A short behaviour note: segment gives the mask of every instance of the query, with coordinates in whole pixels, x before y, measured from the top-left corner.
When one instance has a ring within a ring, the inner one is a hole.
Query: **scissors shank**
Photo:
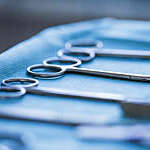
[[[78,115],[74,114],[62,113],[54,112],[50,111],[25,108],[12,108],[8,107],[10,108],[4,108],[0,109],[0,118],[5,118],[18,120],[29,121],[39,122],[46,123],[58,124],[62,125],[73,126],[81,125],[92,124],[101,124],[108,120],[102,116],[92,116],[92,118],[87,115]]]
[[[88,99],[102,100],[107,101],[105,100],[110,101],[119,102],[124,100],[125,99],[124,96],[118,94],[104,93],[88,92],[73,91],[69,90],[65,90],[50,88],[39,87],[35,87],[33,88],[28,88],[27,91],[28,93],[35,94],[50,96],[53,95],[57,95],[70,97],[74,97]]]
[[[96,51],[96,54],[100,56],[111,56],[124,57],[139,58],[150,58],[150,51],[138,50],[132,50],[118,49],[103,49],[99,51]]]
[[[115,72],[110,71],[96,70],[89,69],[83,68],[72,67],[71,69],[70,67],[68,71],[73,72],[86,74],[90,75],[94,75],[99,76],[112,78],[121,79],[130,80],[142,82],[150,82],[150,75],[134,74],[127,73]]]

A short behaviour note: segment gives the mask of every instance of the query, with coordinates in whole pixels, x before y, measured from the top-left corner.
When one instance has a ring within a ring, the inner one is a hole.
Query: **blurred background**
[[[73,22],[85,20],[106,17],[114,17],[124,19],[150,20],[150,0],[0,0],[0,53],[1,53],[16,44],[34,35],[46,27]]]

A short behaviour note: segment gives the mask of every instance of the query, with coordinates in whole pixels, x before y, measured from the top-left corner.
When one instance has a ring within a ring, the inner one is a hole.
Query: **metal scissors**
[[[27,68],[27,73],[35,77],[48,78],[60,77],[64,74],[68,72],[79,73],[83,74],[99,76],[103,77],[112,78],[128,80],[144,82],[149,82],[150,80],[150,75],[134,74],[128,73],[116,72],[110,71],[96,70],[84,68],[80,68],[78,67],[81,63],[82,62],[78,59],[72,58],[61,58],[54,57],[47,59],[43,61],[43,64],[39,64],[33,65]],[[43,73],[35,71],[35,70],[39,70],[37,69],[46,69],[50,72],[46,73]],[[61,65],[57,65],[58,61],[60,63],[68,62],[66,63],[73,63],[70,65],[65,65],[67,66]]]
[[[93,141],[110,141],[121,142],[119,141],[127,142],[131,142],[137,144],[141,144],[141,145],[150,147],[150,136],[149,132],[150,128],[150,124],[136,124],[138,123],[130,125],[129,124],[125,125],[124,124],[120,125],[112,125],[94,126],[81,126],[77,127],[77,135],[78,135],[80,139],[84,140]]]
[[[100,93],[90,92],[86,93],[78,91],[66,90],[62,89],[64,90],[54,88],[38,87],[39,82],[38,81],[38,80],[30,78],[10,78],[8,79],[4,79],[1,84],[7,88],[8,87],[18,87],[25,88],[25,91],[28,93],[32,94],[45,95],[49,96],[53,95],[57,95],[71,97],[75,97],[88,99],[103,100],[119,102],[124,100],[125,98],[125,97],[119,94],[105,93]],[[26,83],[25,85],[23,84]]]
[[[100,41],[77,41],[73,42],[67,42],[65,45],[65,49],[63,49],[59,50],[57,54],[58,54],[59,57],[66,56],[72,55],[70,56],[77,55],[83,55],[87,54],[88,56],[88,58],[85,57],[80,59],[80,60],[85,61],[89,61],[93,59],[94,57],[99,56],[103,56],[120,57],[138,58],[150,59],[150,51],[142,50],[135,50],[117,49],[106,49],[102,48],[103,46],[102,42]],[[90,56],[89,54],[90,52]]]
[[[91,99],[115,102],[119,102],[126,116],[140,118],[149,118],[150,116],[150,103],[145,99],[135,99],[127,98],[124,96],[119,94],[109,93],[103,93],[89,92],[83,93],[85,92],[58,89],[54,88],[38,87],[39,81],[35,79],[29,78],[9,78],[11,79],[6,79],[2,81],[3,89],[13,89],[17,88],[18,89],[24,89],[24,92],[22,92],[22,95],[21,94],[19,91],[18,96],[16,92],[16,97],[20,97],[26,93],[41,95],[48,96],[54,95],[71,97],[75,97],[87,99]],[[11,98],[11,94],[10,97],[8,94],[7,98]],[[0,110],[0,117],[2,115]],[[2,97],[3,99],[3,96],[0,96],[0,98]],[[135,110],[139,110],[137,111],[135,113]],[[12,96],[13,98],[15,97],[13,96]],[[25,85],[23,84],[26,83]]]
[[[6,144],[0,144],[0,149],[3,150],[29,150],[30,148],[29,144],[27,140],[29,137],[27,135],[16,132],[8,131],[0,131],[0,140],[9,140],[13,142],[13,144],[8,144],[10,145]]]

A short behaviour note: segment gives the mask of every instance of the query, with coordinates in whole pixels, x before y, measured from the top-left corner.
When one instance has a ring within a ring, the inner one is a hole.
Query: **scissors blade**
[[[109,117],[104,116],[100,115],[92,115],[92,117],[89,117],[89,115],[65,113],[55,112],[51,111],[41,110],[26,108],[21,108],[11,107],[13,108],[8,107],[4,107],[0,109],[0,118],[14,119],[17,120],[30,121],[46,123],[58,124],[63,125],[73,126],[90,124],[93,125],[103,124],[111,120],[111,118]]]
[[[57,95],[70,97],[74,97],[88,99],[102,100],[106,101],[110,101],[117,102],[124,101],[125,99],[126,98],[122,95],[110,93],[105,93],[89,92],[84,92],[69,90],[50,88],[42,87],[35,87],[31,88],[27,88],[27,92],[32,94],[45,95],[49,96],[53,95]]]
[[[149,119],[150,117],[150,103],[149,99],[130,99],[126,100],[120,103],[123,111],[126,116],[129,117],[134,118],[145,119]]]
[[[96,51],[96,54],[102,56],[109,56],[124,57],[139,58],[143,58],[147,59],[145,58],[149,59],[150,57],[150,51],[142,50],[133,50],[119,49],[101,49],[100,51]]]

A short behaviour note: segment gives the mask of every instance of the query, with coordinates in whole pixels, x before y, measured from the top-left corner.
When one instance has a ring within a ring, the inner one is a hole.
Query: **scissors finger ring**
[[[46,66],[42,64],[35,64],[37,65],[33,65],[27,68],[27,73],[30,75],[37,77],[48,78],[52,78],[60,76],[64,73],[66,69],[62,67],[55,65],[57,66],[52,65]],[[49,71],[51,73],[41,73],[34,71],[36,69],[44,69]]]
[[[33,65],[27,68],[27,73],[30,75],[37,77],[48,78],[52,78],[62,76],[67,70],[68,72],[70,67],[70,69],[72,68],[80,65],[81,63],[82,62],[78,59],[72,58],[61,58],[54,57],[44,60],[43,64],[41,64]],[[40,73],[36,71],[33,71],[36,69],[44,69],[48,71],[48,73],[40,72]],[[57,63],[62,63],[60,64],[66,63],[70,65],[57,65]]]
[[[30,146],[29,141],[28,141],[30,137],[26,135],[16,132],[6,131],[0,131],[0,140],[7,140],[7,139],[12,141],[13,143],[14,144],[7,147],[7,144],[5,147],[5,144],[0,144],[0,148],[4,147],[4,150],[5,148],[11,150],[9,149],[13,150],[17,149],[16,148],[20,150],[26,150],[30,148]],[[31,138],[30,140],[32,140]]]
[[[79,47],[86,48],[98,48],[99,49],[103,47],[102,41],[101,43],[99,40],[94,41],[90,40],[81,40],[79,41],[72,41],[68,42],[65,44],[65,48],[68,49],[75,47],[76,48],[81,48]]]
[[[8,78],[10,79],[6,79],[2,80],[2,83],[0,84],[7,86],[13,86],[9,83],[12,83],[14,86],[15,82],[17,87],[18,86],[25,88],[33,87],[38,85],[39,83],[39,81],[35,79],[27,78]],[[17,85],[17,82],[22,83],[29,83],[27,84]]]
[[[86,62],[92,60],[94,57],[95,59],[95,52],[93,51],[91,51],[88,49],[85,51],[82,50],[77,48],[70,48],[72,49],[67,50],[69,49],[60,49],[57,54],[59,57],[70,57],[75,58],[73,57],[78,57],[78,60],[79,58],[82,62]]]
[[[81,65],[81,61],[79,59],[70,57],[53,57],[46,59],[43,61],[46,66],[48,64],[45,62],[49,61],[47,62],[52,65],[54,64],[56,66],[61,66],[59,65],[63,66],[67,66],[74,67]]]
[[[9,92],[16,92],[16,94],[10,95],[0,95],[0,99],[14,98],[19,98],[19,97],[24,95],[26,92],[26,90],[24,88],[20,87],[0,87],[0,91]]]

